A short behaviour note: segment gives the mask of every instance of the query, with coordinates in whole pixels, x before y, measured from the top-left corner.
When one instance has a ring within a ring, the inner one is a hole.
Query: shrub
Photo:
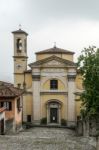
[[[47,118],[45,117],[41,119],[41,124],[47,124]]]
[[[66,126],[67,125],[67,121],[65,119],[61,119],[61,124],[62,126]]]

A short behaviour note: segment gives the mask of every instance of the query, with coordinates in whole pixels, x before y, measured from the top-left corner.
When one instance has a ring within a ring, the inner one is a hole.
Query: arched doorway
[[[53,123],[57,124],[61,124],[61,109],[62,103],[58,100],[49,100],[47,103],[47,124],[52,124],[50,123],[54,124]]]

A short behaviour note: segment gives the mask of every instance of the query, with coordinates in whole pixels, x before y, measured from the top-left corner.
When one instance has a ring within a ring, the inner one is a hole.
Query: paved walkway
[[[8,135],[0,136],[0,150],[96,150],[95,147],[95,138],[91,138],[77,137],[75,136],[75,132],[71,130],[67,129],[51,128],[33,128],[29,129],[16,135]]]

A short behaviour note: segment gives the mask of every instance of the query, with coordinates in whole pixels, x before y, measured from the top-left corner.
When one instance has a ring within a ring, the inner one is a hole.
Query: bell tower
[[[24,71],[27,70],[27,58],[28,60],[27,53],[27,38],[28,34],[24,31],[20,29],[22,28],[19,28],[19,30],[15,31],[12,32],[14,37],[14,57],[13,55],[14,63],[14,86],[16,87],[23,88],[24,80]]]

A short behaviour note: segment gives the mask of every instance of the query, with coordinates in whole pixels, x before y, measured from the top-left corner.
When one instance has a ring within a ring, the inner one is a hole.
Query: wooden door
[[[3,118],[0,122],[1,131],[1,135],[4,135],[4,120]]]
[[[50,108],[50,122],[53,123],[57,123],[57,108]]]

